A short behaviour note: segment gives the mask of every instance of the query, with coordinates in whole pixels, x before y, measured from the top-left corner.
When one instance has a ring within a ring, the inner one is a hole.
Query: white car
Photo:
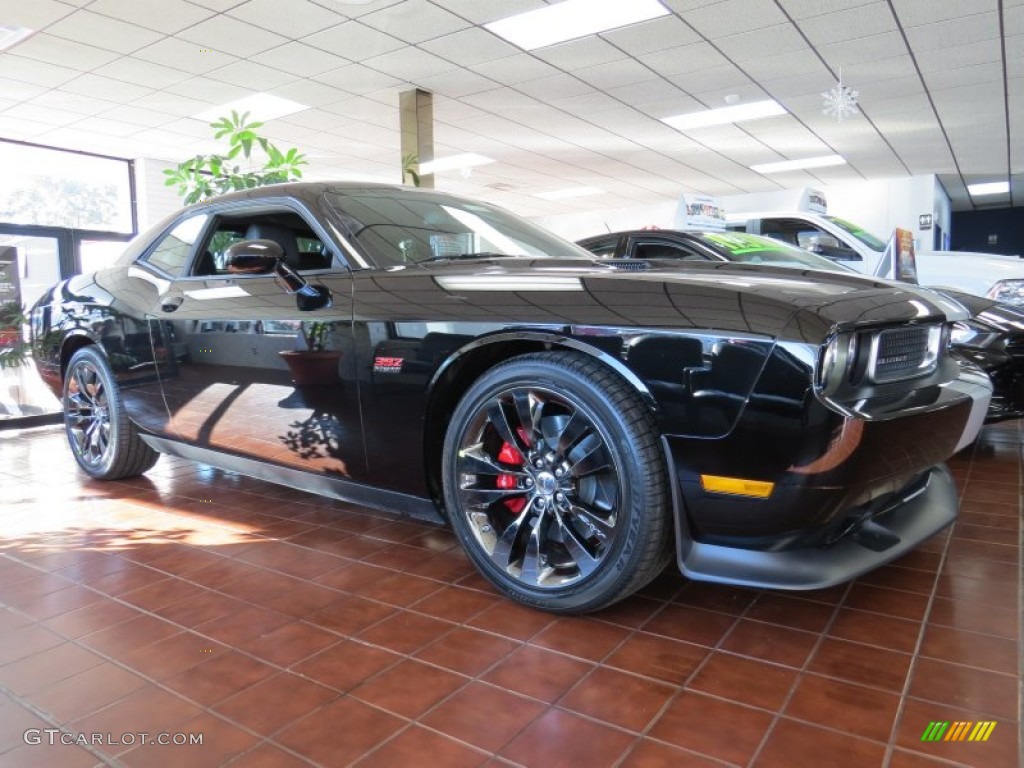
[[[880,277],[893,277],[892,265],[885,263],[886,242],[860,227],[844,219],[824,214],[794,211],[786,212],[732,214],[727,217],[728,229],[773,237],[841,262],[863,273]],[[927,251],[915,254],[918,280],[922,286],[953,289],[1010,304],[1024,306],[1024,258],[975,252]]]

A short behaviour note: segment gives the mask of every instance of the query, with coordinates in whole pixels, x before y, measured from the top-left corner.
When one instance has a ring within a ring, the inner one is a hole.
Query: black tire
[[[633,593],[660,573],[669,558],[670,529],[666,474],[655,421],[636,391],[607,367],[583,355],[568,351],[522,355],[490,369],[471,385],[456,408],[446,435],[443,456],[443,480],[446,509],[455,533],[479,571],[502,592],[522,603],[554,613],[581,613],[599,610]]]
[[[159,458],[159,454],[142,441],[134,424],[129,420],[117,385],[106,358],[92,345],[78,350],[69,361],[64,380],[63,396],[65,431],[72,451],[80,467],[92,478],[103,480],[114,480],[139,475],[151,468]]]

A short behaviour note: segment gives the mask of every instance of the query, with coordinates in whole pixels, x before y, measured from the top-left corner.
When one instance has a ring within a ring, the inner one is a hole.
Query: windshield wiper
[[[495,252],[476,252],[474,253],[466,253],[432,257],[429,261],[452,260],[487,258],[513,258],[526,256],[526,254],[511,254]]]

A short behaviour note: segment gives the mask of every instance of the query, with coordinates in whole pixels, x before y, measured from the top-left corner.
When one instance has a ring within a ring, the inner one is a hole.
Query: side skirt
[[[398,513],[431,523],[446,524],[431,500],[416,496],[375,488],[358,483],[271,464],[249,458],[220,452],[154,436],[142,434],[141,439],[156,451],[216,467],[223,470],[236,472],[262,480],[388,512]]]

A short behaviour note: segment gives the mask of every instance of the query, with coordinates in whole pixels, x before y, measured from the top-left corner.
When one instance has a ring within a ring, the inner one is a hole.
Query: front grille
[[[869,377],[877,383],[899,380],[928,373],[934,366],[937,355],[938,329],[933,326],[916,326],[883,330],[877,333],[873,340]]]

